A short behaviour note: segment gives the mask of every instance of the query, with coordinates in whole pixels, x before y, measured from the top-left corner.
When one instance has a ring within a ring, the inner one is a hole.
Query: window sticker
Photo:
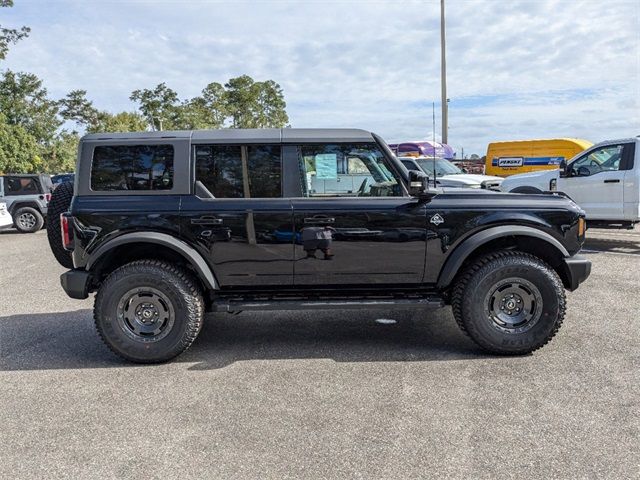
[[[325,153],[321,154],[315,154],[316,174],[316,179],[337,179],[337,154]]]

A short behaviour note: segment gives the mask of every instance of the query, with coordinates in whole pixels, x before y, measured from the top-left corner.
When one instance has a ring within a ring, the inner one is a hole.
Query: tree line
[[[212,82],[205,86],[200,95],[192,98],[180,99],[177,93],[163,82],[155,87],[133,90],[129,98],[136,106],[135,110],[115,113],[99,109],[87,97],[87,90],[73,90],[61,99],[51,98],[41,79],[31,73],[2,70],[0,74],[0,173],[53,173],[73,171],[81,132],[130,132],[135,131],[234,128],[282,128],[289,124],[283,90],[274,80],[256,81],[247,75],[231,78],[225,83]],[[5,59],[11,45],[27,37],[30,31],[29,27],[9,28],[0,25],[0,63]],[[13,6],[13,0],[0,0],[0,8]]]

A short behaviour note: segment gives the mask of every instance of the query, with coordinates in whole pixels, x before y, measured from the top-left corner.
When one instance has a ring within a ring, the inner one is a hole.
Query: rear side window
[[[35,178],[31,177],[4,177],[4,185],[5,195],[32,195],[41,193]]]
[[[97,146],[94,150],[91,174],[91,190],[98,191],[129,190],[135,191],[168,190],[173,189],[174,159],[174,149],[172,145],[114,145],[112,146]]]
[[[207,189],[217,198],[269,198],[280,197],[282,192],[281,147],[276,145],[227,146],[223,145],[200,145],[195,147],[196,179],[204,184]],[[243,155],[246,160],[246,168],[243,168]],[[246,184],[249,188],[245,189]]]

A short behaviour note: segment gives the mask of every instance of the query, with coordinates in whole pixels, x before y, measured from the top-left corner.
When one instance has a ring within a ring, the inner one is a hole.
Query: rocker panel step
[[[399,298],[377,299],[321,299],[257,300],[230,300],[226,299],[214,300],[211,311],[218,312],[259,311],[288,310],[313,310],[346,309],[381,308],[412,308],[435,309],[444,307],[445,303],[442,298],[434,297],[413,298],[403,299]]]

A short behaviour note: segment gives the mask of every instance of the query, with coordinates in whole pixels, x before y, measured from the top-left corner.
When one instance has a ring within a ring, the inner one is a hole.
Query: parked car
[[[52,175],[51,178],[54,190],[59,184],[66,182],[73,182],[75,177],[76,176],[72,173],[64,173],[62,174]]]
[[[585,210],[588,223],[593,226],[621,228],[632,228],[640,219],[640,137],[600,142],[566,162],[561,163],[560,169],[511,176],[504,180],[500,187],[502,191],[517,193],[541,193],[547,191],[557,191],[566,194]]]
[[[441,158],[415,157],[400,157],[399,159],[408,170],[422,171],[429,176],[432,181],[435,178],[437,186],[446,187],[499,189],[498,188],[503,179],[499,177],[477,174],[472,174],[466,173],[449,161]]]
[[[493,142],[488,145],[485,163],[485,174],[506,177],[516,174],[558,169],[561,162],[571,158],[580,152],[592,146],[591,142],[582,139],[564,138],[554,139],[525,140]]]
[[[7,206],[5,202],[0,202],[0,231],[7,229],[13,226],[13,219],[11,215],[8,210]]]
[[[262,310],[366,309],[415,308],[426,316],[430,309],[451,305],[456,322],[482,349],[499,354],[526,354],[543,346],[557,333],[566,312],[565,289],[574,290],[589,276],[591,263],[578,255],[585,238],[584,212],[571,200],[556,194],[526,196],[475,189],[431,189],[424,172],[406,170],[380,137],[362,129],[281,129],[91,134],[82,138],[77,168],[77,190],[67,182],[54,190],[51,215],[61,220],[58,239],[49,236],[54,255],[70,269],[61,276],[62,287],[71,298],[83,299],[96,291],[94,317],[97,331],[112,351],[130,361],[148,363],[170,360],[190,346],[200,332],[205,313]],[[376,188],[364,188],[345,196],[344,191],[314,193],[306,180],[307,169],[333,170],[333,163],[348,159],[355,150],[360,157],[375,158],[391,176]]]
[[[30,233],[40,230],[43,226],[47,215],[48,203],[51,197],[52,185],[50,177],[44,174],[8,174],[0,176],[0,200],[6,203],[8,209],[13,218],[14,224],[17,230],[24,233]]]

